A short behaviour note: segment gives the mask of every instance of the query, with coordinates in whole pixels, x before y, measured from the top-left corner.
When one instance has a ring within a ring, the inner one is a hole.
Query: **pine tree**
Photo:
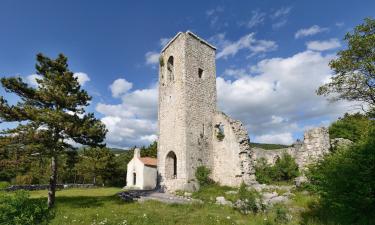
[[[101,146],[107,131],[101,121],[95,118],[93,113],[85,113],[85,107],[89,105],[91,98],[86,91],[82,89],[77,79],[72,72],[68,69],[67,58],[62,53],[55,59],[51,59],[39,53],[37,56],[36,73],[40,76],[36,79],[37,87],[30,86],[19,77],[1,78],[2,85],[6,91],[18,95],[20,100],[14,105],[9,105],[3,96],[0,96],[0,116],[1,122],[18,122],[17,128],[2,130],[3,137],[9,140],[11,144],[20,145],[20,149],[28,153],[34,152],[51,158],[51,175],[49,180],[48,201],[48,207],[54,207],[57,176],[58,160],[59,155],[64,154],[64,150],[73,148],[70,143],[74,142],[89,146]]]

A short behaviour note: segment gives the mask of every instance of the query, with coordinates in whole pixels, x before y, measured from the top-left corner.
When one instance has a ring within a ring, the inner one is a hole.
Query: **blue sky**
[[[156,60],[163,43],[180,31],[190,30],[218,47],[217,54],[217,78],[219,108],[233,117],[242,121],[247,126],[251,140],[262,142],[290,143],[297,138],[301,138],[304,130],[314,126],[326,125],[344,112],[353,110],[353,105],[348,103],[329,104],[324,98],[315,96],[314,91],[317,87],[328,79],[331,73],[327,64],[345,44],[342,40],[343,36],[366,17],[375,17],[375,1],[309,1],[179,1],[128,1],[31,1],[1,0],[0,5],[0,76],[22,76],[31,83],[34,72],[35,56],[39,51],[54,58],[59,52],[68,56],[71,70],[78,73],[84,88],[93,96],[93,101],[88,110],[93,112],[105,122],[109,130],[107,140],[108,146],[123,147],[148,143],[156,138],[157,122],[157,65]],[[0,89],[0,94],[11,100],[15,98]],[[9,126],[1,123],[2,128]]]

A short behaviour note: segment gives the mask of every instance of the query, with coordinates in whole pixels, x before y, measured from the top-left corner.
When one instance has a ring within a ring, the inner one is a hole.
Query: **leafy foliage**
[[[324,220],[333,221],[338,224],[374,224],[375,222],[375,168],[375,128],[372,126],[368,136],[349,148],[338,149],[333,153],[328,155],[316,165],[312,165],[309,171],[308,176],[314,189],[320,194],[321,198],[320,206],[315,209],[320,213],[316,213]],[[330,212],[328,216],[325,212]]]
[[[115,159],[114,161],[115,156],[109,149],[105,148],[100,148],[85,148],[80,155],[80,159],[77,165],[77,169],[80,175],[86,178],[89,178],[91,183],[96,185],[98,181],[105,183],[109,181],[114,174],[115,176],[115,170],[117,166]]]
[[[242,182],[239,188],[238,193],[238,199],[241,200],[241,204],[237,204],[241,207],[237,207],[238,210],[242,213],[246,214],[249,212],[254,212],[254,213],[258,212],[261,208],[260,207],[261,204],[259,202],[260,196],[258,192],[254,189],[251,189],[249,190],[244,182]]]
[[[330,125],[329,130],[330,137],[331,139],[336,138],[343,138],[348,139],[354,142],[356,142],[364,138],[362,137],[367,136],[371,125],[371,120],[366,116],[362,114],[358,113],[354,114],[350,114],[346,113],[344,117],[340,118],[336,121]]]
[[[24,191],[19,191],[14,193],[8,194],[10,193],[0,192],[0,218],[1,224],[8,225],[26,225],[43,224],[47,224],[47,221],[52,214],[52,210],[50,212],[42,199],[30,199],[28,193]]]
[[[342,99],[352,101],[360,101],[374,110],[375,104],[375,25],[375,20],[370,18],[366,18],[363,24],[357,25],[352,33],[347,33],[344,39],[347,43],[348,49],[337,52],[338,57],[330,62],[330,66],[336,74],[332,77],[330,82],[320,87],[317,91],[318,94],[327,96],[333,94],[337,96],[332,99],[337,100]]]
[[[197,179],[200,186],[206,186],[213,183],[213,180],[209,177],[211,172],[212,171],[204,166],[199,166],[196,170],[195,175],[196,179]]]
[[[10,146],[14,148],[22,149],[24,153],[29,155],[36,154],[52,158],[51,159],[50,194],[48,199],[48,203],[51,208],[54,205],[55,193],[55,188],[57,180],[58,162],[58,157],[68,149],[74,149],[66,140],[72,140],[77,143],[90,146],[101,145],[105,137],[107,131],[103,123],[99,120],[95,118],[93,113],[85,113],[85,107],[89,105],[91,98],[86,91],[82,89],[77,79],[72,72],[68,69],[67,58],[61,54],[55,59],[51,59],[39,53],[37,56],[36,73],[40,76],[36,79],[37,87],[30,86],[19,77],[0,78],[5,91],[18,95],[20,100],[16,105],[9,105],[2,95],[0,98],[0,118],[1,122],[15,122],[19,124],[16,128],[3,130],[0,144]]]
[[[255,167],[255,172],[256,178],[258,182],[263,183],[269,184],[273,182],[282,181],[289,181],[298,176],[299,174],[298,166],[292,156],[286,153],[285,153],[280,157],[282,158],[278,158],[273,166],[269,165],[265,159],[263,158],[257,161],[257,163]]]

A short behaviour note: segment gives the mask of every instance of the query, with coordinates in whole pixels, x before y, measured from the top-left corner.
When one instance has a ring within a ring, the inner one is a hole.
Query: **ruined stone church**
[[[215,47],[191,32],[179,32],[161,51],[159,66],[159,99],[158,120],[159,130],[157,164],[158,180],[161,187],[169,191],[180,190],[194,190],[198,189],[195,174],[197,167],[204,166],[210,169],[212,179],[222,185],[237,186],[243,181],[247,184],[255,183],[254,166],[256,156],[251,148],[247,131],[240,121],[232,119],[217,109],[216,84]],[[320,155],[327,150],[327,134],[326,130],[316,132],[317,134],[311,139],[306,139],[306,144],[302,143],[299,147],[292,147],[285,151],[292,152],[296,158],[310,151],[312,144],[317,145],[319,149],[315,155]]]

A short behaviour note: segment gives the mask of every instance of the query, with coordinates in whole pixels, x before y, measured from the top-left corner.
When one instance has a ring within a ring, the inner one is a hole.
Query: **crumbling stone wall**
[[[320,127],[316,128],[312,128],[304,133],[304,138],[302,146],[296,150],[297,152],[296,157],[296,161],[300,169],[304,169],[307,165],[312,163],[323,157],[323,155],[329,153],[330,149],[330,140],[328,130],[328,128],[324,127]]]
[[[301,142],[298,141],[292,145],[292,147],[280,149],[272,150],[266,150],[259,148],[253,148],[253,156],[254,160],[261,158],[265,158],[269,164],[273,165],[278,157],[281,157],[283,153],[287,153],[294,157],[300,169],[304,170],[307,165],[312,163],[323,157],[323,155],[329,153],[330,149],[330,140],[329,136],[328,129],[324,127],[317,128],[313,128],[305,132],[303,141]]]
[[[247,131],[240,121],[232,119],[223,113],[221,112],[216,112],[214,120],[214,126],[215,130],[213,138],[213,156],[212,179],[223,185],[234,186],[238,186],[243,181],[248,184],[255,182],[254,169],[254,164],[252,155],[252,151],[249,144],[249,139]],[[218,138],[218,132],[222,132],[224,136],[222,139]]]

